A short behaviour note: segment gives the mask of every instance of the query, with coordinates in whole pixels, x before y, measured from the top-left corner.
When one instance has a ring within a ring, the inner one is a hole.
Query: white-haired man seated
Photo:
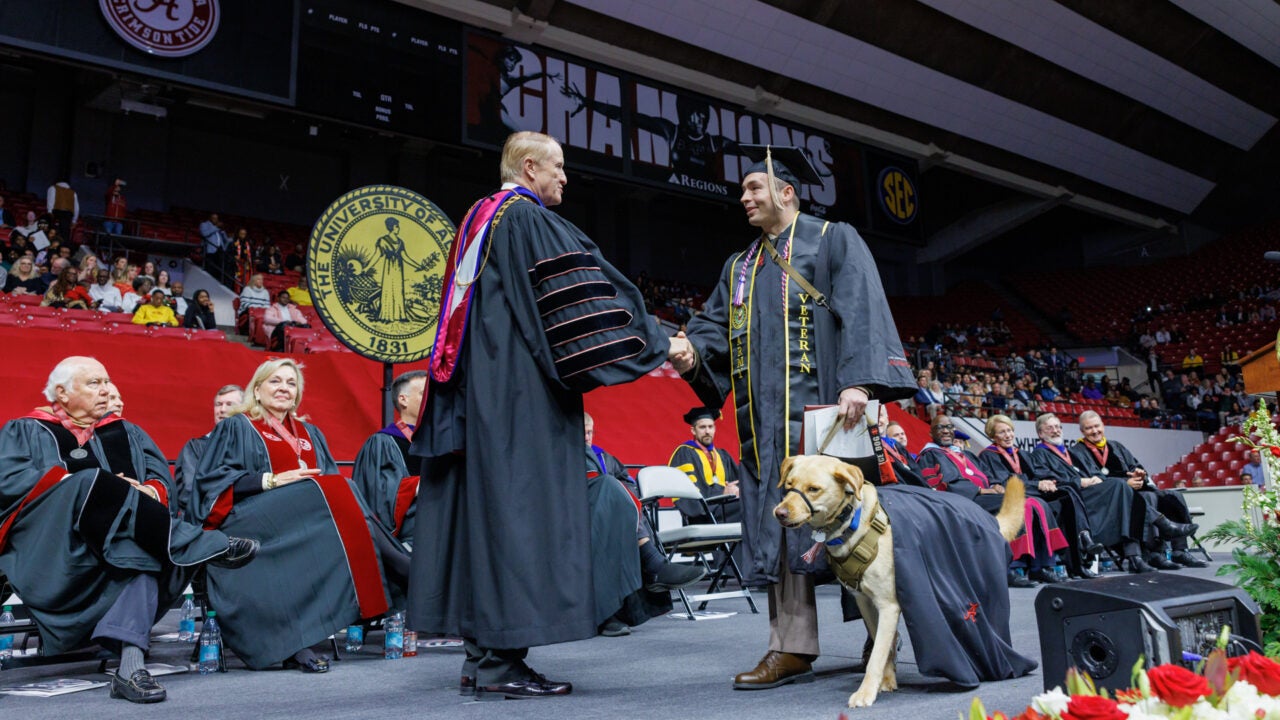
[[[164,701],[166,692],[148,673],[143,662],[151,628],[184,588],[191,570],[204,561],[232,568],[246,564],[257,553],[257,541],[235,538],[174,519],[168,508],[171,488],[167,463],[157,446],[141,429],[110,411],[111,380],[104,366],[90,357],[70,357],[61,361],[52,372],[43,393],[49,404],[0,427],[0,567],[38,626],[45,655],[63,653],[92,641],[121,654],[121,663],[111,682],[111,696],[144,703]]]

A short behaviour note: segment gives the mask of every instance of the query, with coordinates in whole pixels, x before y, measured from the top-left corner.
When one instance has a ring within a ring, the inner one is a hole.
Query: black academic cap
[[[695,407],[688,411],[683,417],[684,421],[688,424],[692,426],[701,419],[708,418],[714,421],[720,419],[721,414],[718,409],[707,407]]]
[[[802,182],[808,184],[821,184],[821,179],[804,150],[798,147],[743,144],[739,146],[743,154],[754,162],[744,171],[743,177],[756,172],[767,172],[766,155],[771,156],[774,176],[797,188]]]

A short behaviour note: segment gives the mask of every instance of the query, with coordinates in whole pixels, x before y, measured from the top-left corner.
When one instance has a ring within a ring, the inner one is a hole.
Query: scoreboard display
[[[354,3],[335,0],[302,0],[300,9],[299,54],[297,85],[297,107],[302,110],[386,131],[421,137],[452,137],[458,134],[462,27],[458,23],[388,1]]]

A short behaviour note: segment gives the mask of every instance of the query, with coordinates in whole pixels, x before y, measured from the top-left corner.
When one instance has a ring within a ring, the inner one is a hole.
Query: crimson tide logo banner
[[[163,57],[184,57],[198,52],[211,41],[217,32],[220,16],[219,0],[99,0],[102,14],[114,31],[129,44],[151,55]]]

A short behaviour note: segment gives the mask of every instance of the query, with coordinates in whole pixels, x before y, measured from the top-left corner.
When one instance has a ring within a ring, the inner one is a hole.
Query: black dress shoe
[[[1024,576],[1012,571],[1008,572],[1008,586],[1011,588],[1022,588],[1024,589],[1036,587],[1036,583]]]
[[[502,684],[476,687],[475,695],[477,701],[485,701],[511,699],[529,699],[561,696],[570,694],[572,687],[570,683],[540,683],[533,679],[517,681]]]
[[[663,565],[656,575],[648,579],[646,590],[653,592],[657,592],[675,590],[690,586],[701,580],[707,572],[703,568],[692,566],[669,563]]]
[[[1207,567],[1207,563],[1195,557],[1189,552],[1185,550],[1181,550],[1172,552],[1171,557],[1173,562],[1186,567],[1201,568]]]
[[[1157,569],[1148,564],[1140,557],[1136,556],[1127,558],[1128,572],[1135,574],[1155,572]]]
[[[471,676],[463,675],[460,680],[459,693],[462,696],[474,696],[476,693],[476,682],[475,678]]]
[[[1079,550],[1082,555],[1100,555],[1104,552],[1105,548],[1092,537],[1090,531],[1086,530],[1080,532],[1078,537],[1079,543]]]
[[[251,561],[259,550],[260,544],[257,540],[244,538],[228,537],[228,550],[220,556],[210,560],[208,564],[218,567],[232,569],[242,567]]]
[[[1153,525],[1158,530],[1160,538],[1167,539],[1165,540],[1193,535],[1198,531],[1198,525],[1193,523],[1176,523],[1170,520],[1165,515],[1160,515]]]
[[[1179,570],[1183,567],[1169,560],[1162,553],[1153,553],[1148,556],[1147,560],[1150,565],[1160,570]]]
[[[572,691],[572,683],[565,681],[556,681],[548,679],[543,675],[529,668],[530,675],[532,680],[560,694],[567,694]]]
[[[299,658],[297,654],[283,661],[283,665],[284,669],[297,669],[305,673],[317,673],[315,674],[327,673],[330,669],[330,662],[328,658],[323,656],[317,655],[313,652],[308,652],[305,657]]]
[[[598,634],[605,637],[619,637],[631,635],[631,628],[614,616],[605,621],[598,629]]]
[[[112,675],[110,690],[110,698],[121,698],[136,703],[154,703],[164,701],[166,697],[166,691],[150,674],[144,667],[134,672],[128,680],[121,678],[118,672]]]
[[[1073,574],[1077,577],[1084,579],[1094,579],[1100,577],[1100,574],[1093,571],[1088,566],[1081,566],[1079,570]]]
[[[1030,572],[1028,576],[1030,580],[1046,584],[1056,584],[1060,582],[1055,572],[1049,569],[1041,568]]]

